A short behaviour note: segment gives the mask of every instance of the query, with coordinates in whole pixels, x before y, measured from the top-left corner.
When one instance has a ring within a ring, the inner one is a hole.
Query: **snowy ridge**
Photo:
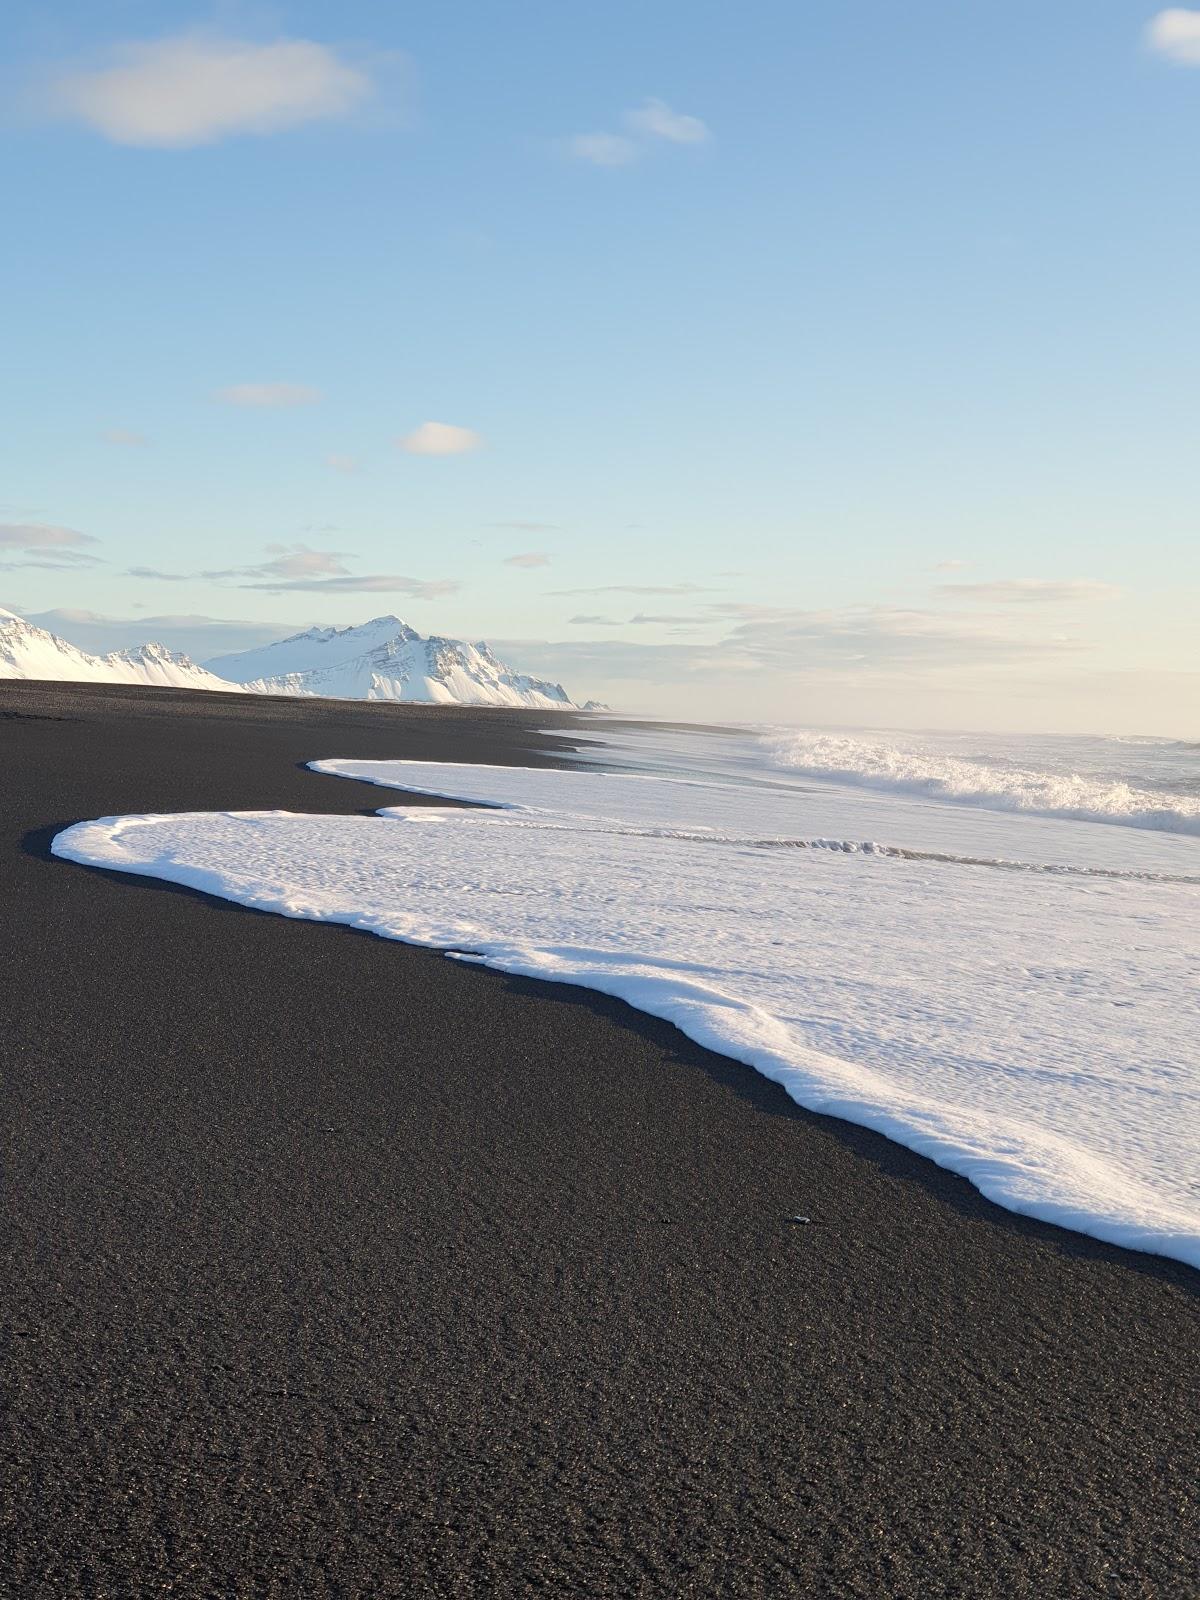
[[[0,678],[106,683],[231,692],[241,692],[241,686],[221,679],[180,653],[173,652],[157,642],[96,657],[8,611],[0,609]]]
[[[270,644],[239,652],[226,654],[204,661],[205,668],[221,677],[242,684],[271,680],[323,670],[368,653],[378,647],[393,641],[419,638],[417,632],[399,618],[390,614],[369,620],[363,624],[345,627],[314,627]]]
[[[517,673],[496,658],[487,645],[436,636],[424,637],[391,615],[348,629],[315,629],[261,649],[209,662],[209,668],[234,673],[252,692],[265,694],[544,709],[567,709],[573,705],[562,686]],[[263,666],[284,670],[259,672]]]

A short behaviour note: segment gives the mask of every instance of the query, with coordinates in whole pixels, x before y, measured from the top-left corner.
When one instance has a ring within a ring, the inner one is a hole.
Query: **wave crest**
[[[1122,779],[1070,771],[1056,772],[1006,763],[1002,766],[913,745],[894,744],[853,735],[810,732],[790,732],[766,737],[771,763],[796,774],[871,790],[1028,815],[1105,824],[1200,836],[1200,799],[1141,788]]]

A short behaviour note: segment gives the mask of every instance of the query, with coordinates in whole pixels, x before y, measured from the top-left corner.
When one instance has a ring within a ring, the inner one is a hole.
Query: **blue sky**
[[[307,625],[397,611],[423,630],[490,638],[525,668],[562,676],[571,690],[642,710],[794,720],[1195,732],[1200,281],[1200,12],[1107,0],[1000,3],[519,3],[410,8],[361,0],[267,6],[17,2],[11,9],[0,175],[5,198],[6,418],[0,434],[0,599],[91,645],[158,635],[199,655]]]

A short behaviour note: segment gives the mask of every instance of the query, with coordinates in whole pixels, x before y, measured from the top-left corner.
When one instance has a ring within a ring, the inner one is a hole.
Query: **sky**
[[[298,630],[395,612],[424,632],[489,640],[512,664],[624,709],[712,719],[1200,736],[1200,207],[1200,11],[1110,0],[741,0],[610,0],[604,7],[542,0],[408,7],[386,0],[192,6],[168,0],[9,0],[0,130],[6,378],[0,434],[0,602],[93,649],[158,638],[200,659]]]

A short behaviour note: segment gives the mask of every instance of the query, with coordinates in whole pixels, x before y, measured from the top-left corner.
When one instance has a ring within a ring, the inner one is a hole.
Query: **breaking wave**
[[[1195,796],[1196,774],[1181,771],[1166,778],[1148,774],[1142,779],[1067,765],[1058,768],[1026,765],[997,756],[957,753],[918,741],[905,742],[860,735],[811,731],[778,731],[764,737],[771,764],[796,774],[873,791],[1021,814],[1200,836],[1200,797]],[[1181,753],[1195,748],[1177,741],[1172,748]]]

